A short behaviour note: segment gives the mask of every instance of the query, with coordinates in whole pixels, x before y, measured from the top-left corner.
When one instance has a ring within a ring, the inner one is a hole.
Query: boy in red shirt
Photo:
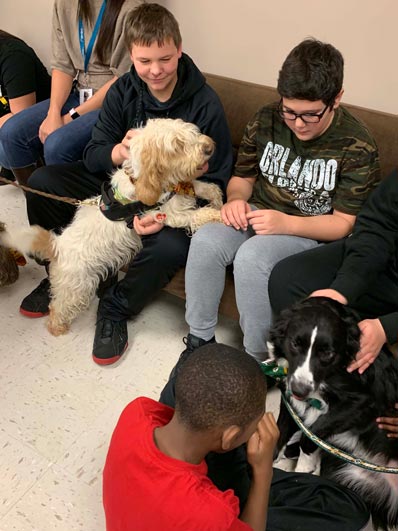
[[[264,414],[266,384],[260,368],[253,358],[226,345],[213,343],[203,346],[180,359],[162,393],[160,403],[147,398],[139,398],[129,404],[122,414],[112,437],[104,471],[103,494],[107,531],[242,531],[247,530],[266,531],[363,531],[368,530],[369,510],[357,494],[331,481],[310,474],[286,472],[272,468],[272,458],[278,432],[272,413]]]
[[[103,496],[108,531],[178,530],[185,531],[228,531],[253,530],[264,531],[272,472],[273,451],[279,434],[273,414],[264,412],[266,393],[266,381],[257,362],[245,354],[225,345],[213,344],[200,348],[183,364],[176,379],[175,393],[176,397],[175,410],[148,398],[138,398],[127,406],[120,418],[112,438],[104,471]],[[212,452],[227,452],[240,446],[247,441],[247,457],[252,469],[252,480],[245,508],[239,517],[239,501],[232,490],[220,491],[207,476],[206,455]]]

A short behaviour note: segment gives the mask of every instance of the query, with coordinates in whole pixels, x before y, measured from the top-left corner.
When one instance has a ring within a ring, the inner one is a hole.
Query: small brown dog
[[[0,287],[7,286],[13,284],[18,279],[19,275],[18,265],[14,254],[12,250],[6,248],[0,245]],[[0,232],[5,232],[5,224],[0,221]]]

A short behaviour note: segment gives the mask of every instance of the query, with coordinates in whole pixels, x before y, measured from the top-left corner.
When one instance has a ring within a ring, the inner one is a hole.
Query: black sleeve
[[[369,285],[376,279],[378,274],[392,267],[396,268],[398,239],[398,172],[396,169],[391,175],[385,178],[370,196],[358,215],[351,237],[347,239],[343,264],[337,274],[336,278],[330,287],[343,294],[350,305],[369,289]]]
[[[378,317],[381,323],[386,335],[388,343],[392,344],[398,341],[398,311]]]
[[[10,99],[21,97],[36,91],[36,76],[34,60],[30,54],[21,50],[14,50],[12,54],[7,54],[2,61],[2,78],[7,97]]]
[[[88,170],[94,173],[102,171],[111,172],[114,168],[111,156],[114,146],[122,141],[128,129],[128,125],[125,118],[124,108],[125,92],[125,76],[121,76],[109,89],[104,100],[98,119],[93,128],[92,137],[85,149],[83,155],[83,161]]]

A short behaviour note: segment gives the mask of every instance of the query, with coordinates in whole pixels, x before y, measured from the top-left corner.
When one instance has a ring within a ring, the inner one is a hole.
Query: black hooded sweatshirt
[[[387,337],[388,342],[393,343],[398,340],[398,171],[396,170],[391,174],[382,180],[378,187],[370,195],[359,213],[351,236],[346,240],[344,260],[331,287],[345,296],[349,305],[355,303],[358,298],[367,293],[380,274],[386,274],[390,281],[384,288],[389,291],[389,301],[396,301],[395,309],[391,307],[390,313],[379,317]],[[378,293],[378,297],[382,299],[384,294]]]
[[[187,55],[183,53],[178,65],[178,80],[171,97],[167,102],[161,103],[154,98],[148,90],[146,84],[139,78],[133,65],[128,73],[119,78],[109,89],[97,122],[93,129],[92,138],[85,149],[83,157],[84,163],[90,172],[110,172],[114,169],[111,157],[111,152],[115,145],[121,142],[129,129],[143,126],[149,118],[179,118],[197,125],[202,133],[211,137],[216,143],[216,150],[209,162],[209,170],[201,179],[216,183],[224,192],[232,171],[232,143],[223,107],[216,93],[207,83],[203,75]]]

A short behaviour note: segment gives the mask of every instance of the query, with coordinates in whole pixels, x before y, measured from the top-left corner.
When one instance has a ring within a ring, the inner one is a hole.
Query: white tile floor
[[[0,531],[103,531],[105,527],[101,501],[101,475],[108,444],[114,426],[123,407],[137,396],[144,395],[157,398],[183,347],[181,339],[188,332],[184,320],[184,302],[165,293],[160,294],[137,318],[129,322],[130,347],[117,366],[99,367],[90,359],[97,302],[74,323],[69,334],[55,339],[47,332],[43,319],[29,319],[18,313],[21,299],[34,288],[43,277],[42,269],[31,260],[20,271],[20,278],[14,285],[0,289],[1,340],[0,347]],[[12,224],[27,224],[24,195],[12,185],[0,186],[0,220]],[[237,323],[222,318],[217,335],[217,340],[240,347],[241,335]],[[274,394],[271,407],[278,402]]]

